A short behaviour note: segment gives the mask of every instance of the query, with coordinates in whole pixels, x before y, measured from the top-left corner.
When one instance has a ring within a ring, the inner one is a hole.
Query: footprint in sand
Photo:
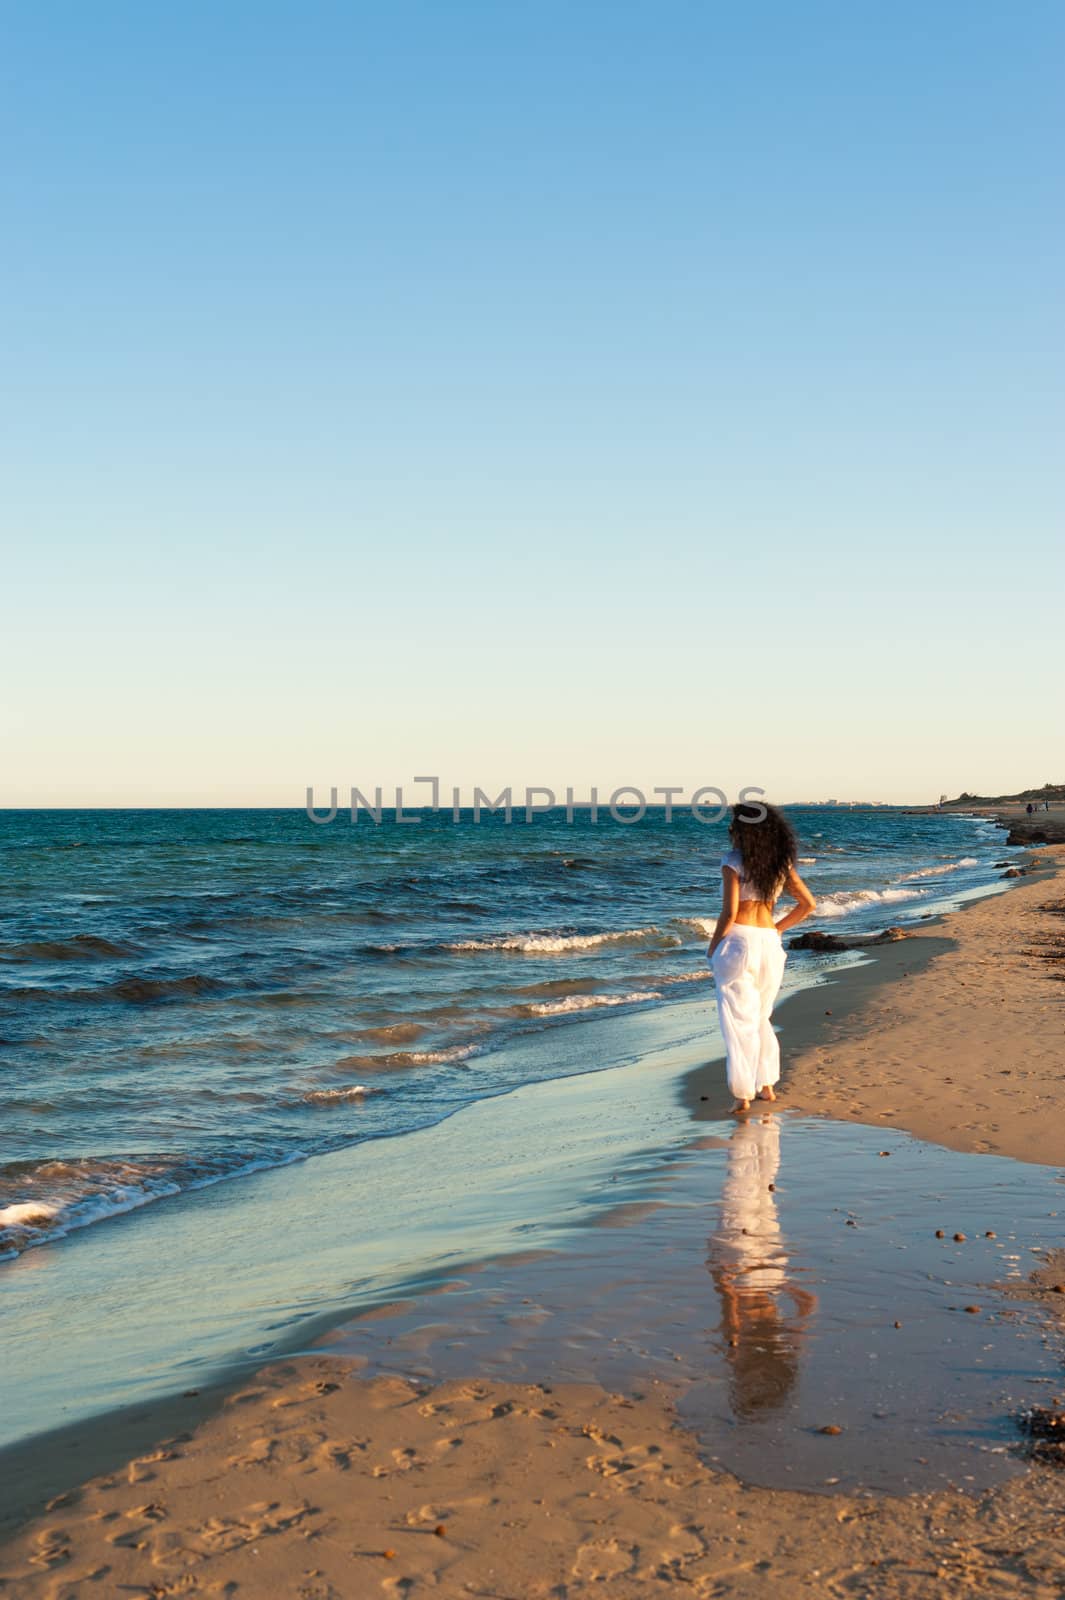
[[[570,1570],[572,1577],[582,1581],[599,1582],[619,1577],[623,1574],[632,1572],[636,1565],[636,1555],[634,1549],[622,1547],[616,1540],[611,1540],[582,1545]]]
[[[278,1502],[264,1503],[249,1506],[243,1518],[212,1517],[196,1531],[194,1537],[199,1548],[207,1555],[227,1554],[268,1535],[284,1532],[296,1526],[313,1513],[313,1508],[306,1502],[294,1507],[282,1507]]]
[[[149,1522],[157,1522],[165,1519],[168,1513],[165,1507],[157,1502],[150,1502],[144,1505],[127,1510],[125,1514],[130,1519],[139,1518]]]
[[[50,1530],[39,1535],[36,1540],[34,1553],[29,1558],[32,1564],[48,1568],[56,1567],[70,1559],[69,1534],[64,1530]]]
[[[340,1383],[330,1380],[319,1380],[302,1386],[295,1390],[284,1393],[272,1402],[272,1409],[285,1409],[294,1405],[303,1404],[336,1391],[340,1388]]]
[[[239,1468],[253,1468],[265,1466],[302,1467],[321,1446],[326,1436],[321,1432],[290,1432],[277,1435],[265,1435],[256,1439],[242,1452],[230,1458],[229,1465]],[[313,1471],[313,1466],[304,1469]]]
[[[120,1529],[116,1532],[107,1535],[107,1543],[117,1549],[127,1549],[132,1550],[146,1548],[148,1540],[145,1536],[151,1531],[146,1525],[140,1524],[132,1528]]]
[[[100,1584],[110,1573],[111,1569],[107,1565],[79,1574],[70,1573],[66,1577],[51,1585],[47,1591],[47,1600],[83,1600],[86,1592],[84,1586],[88,1584]],[[101,1593],[106,1591],[96,1590]]]
[[[353,1455],[367,1450],[367,1442],[355,1440],[343,1442],[326,1440],[319,1447],[313,1457],[314,1466],[319,1469],[339,1471],[349,1470]]]
[[[143,1600],[171,1600],[171,1597],[203,1593],[199,1580],[188,1573],[170,1582],[152,1581],[142,1592]],[[237,1585],[211,1585],[209,1591],[223,1594],[232,1592]]]
[[[228,1409],[255,1402],[265,1398],[266,1391],[262,1389],[252,1389],[231,1395],[226,1399],[225,1404]]]
[[[298,1587],[296,1593],[300,1600],[344,1600],[339,1591],[327,1580],[316,1573],[304,1580]]]
[[[586,1466],[603,1477],[620,1477],[627,1474],[639,1474],[639,1479],[634,1478],[630,1484],[623,1483],[619,1486],[635,1488],[646,1481],[649,1476],[656,1476],[662,1472],[664,1464],[659,1458],[661,1454],[659,1446],[637,1446],[613,1455],[591,1456],[586,1459]]]
[[[67,1508],[77,1503],[80,1498],[80,1490],[71,1490],[59,1494],[46,1503],[45,1510],[49,1512]]]

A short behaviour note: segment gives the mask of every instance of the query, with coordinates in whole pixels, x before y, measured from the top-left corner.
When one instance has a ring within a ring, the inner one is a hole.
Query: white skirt
[[[710,962],[715,981],[719,1018],[727,1054],[727,1078],[729,1089],[736,1099],[753,1100],[760,1089],[777,1083],[780,1075],[780,1046],[771,1024],[771,1013],[783,978],[786,956],[782,940],[776,929],[737,924],[717,947]]]

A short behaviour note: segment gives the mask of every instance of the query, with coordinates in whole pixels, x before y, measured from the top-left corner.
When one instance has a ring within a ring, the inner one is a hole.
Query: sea
[[[709,1051],[715,1033],[705,948],[719,905],[726,827],[660,808],[629,824],[584,810],[521,814],[421,811],[400,823],[393,814],[315,824],[303,810],[4,811],[0,822],[0,1264],[175,1195],[382,1140],[403,1140],[473,1104],[535,1082],[617,1065],[617,1050],[599,1051],[602,1019],[617,1023],[701,999]],[[813,925],[840,933],[911,924],[995,887],[1007,849],[992,822],[954,814],[913,814],[884,808],[794,807],[801,871],[819,900]],[[792,989],[814,981],[832,957],[793,951],[786,984]]]

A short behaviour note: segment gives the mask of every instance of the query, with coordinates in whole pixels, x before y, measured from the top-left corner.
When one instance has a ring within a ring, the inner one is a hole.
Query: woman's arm
[[[717,921],[708,949],[708,956],[712,957],[719,943],[732,929],[738,909],[739,901],[739,881],[737,872],[732,867],[722,866],[723,890],[722,909]]]
[[[796,905],[780,920],[775,923],[776,929],[780,934],[802,922],[816,910],[816,901],[801,878],[793,868],[789,873],[783,892],[796,901]]]

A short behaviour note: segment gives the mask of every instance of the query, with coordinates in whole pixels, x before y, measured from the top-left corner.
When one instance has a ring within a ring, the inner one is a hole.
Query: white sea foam
[[[44,1202],[32,1201],[12,1204],[0,1209],[0,1229],[11,1227],[26,1228],[48,1226],[59,1214],[60,1207]]]
[[[79,1199],[67,1206],[38,1202],[12,1204],[0,1212],[0,1247],[16,1253],[30,1246],[63,1238],[70,1231],[140,1207],[162,1196],[179,1193],[177,1183],[158,1183],[149,1188],[122,1186]]]
[[[506,935],[480,940],[466,940],[448,944],[445,949],[452,952],[477,952],[510,951],[525,954],[555,953],[597,948],[606,945],[620,943],[654,943],[660,946],[678,946],[681,940],[653,925],[647,927],[585,935],[567,934],[533,933],[521,935]]]
[[[530,1014],[542,1016],[552,1016],[605,1007],[614,1007],[652,1001],[662,998],[658,990],[634,991],[619,995],[573,995],[561,1000],[531,1004],[528,1008]]]
[[[284,1166],[306,1158],[306,1151],[295,1149],[282,1155],[274,1154],[235,1161],[231,1168],[223,1167],[198,1175],[183,1175],[180,1181],[158,1174],[146,1173],[141,1183],[109,1183],[103,1174],[99,1191],[76,1194],[58,1202],[39,1200],[12,1203],[0,1209],[0,1260],[10,1259],[30,1247],[63,1238],[70,1232],[144,1206],[156,1200],[269,1168]]]
[[[817,858],[813,857],[796,857],[796,864],[808,865],[815,864]]]
[[[361,1099],[368,1093],[372,1092],[366,1085],[355,1085],[348,1088],[324,1089],[309,1091],[302,1096],[303,1103],[314,1105],[327,1105],[352,1101]]]
[[[949,862],[941,865],[918,870],[901,876],[898,882],[905,882],[948,874],[961,869],[978,866],[980,862],[975,858],[966,857],[954,862]]]
[[[880,904],[888,904],[911,900],[920,896],[920,891],[916,889],[889,889],[882,890],[862,890],[824,895],[817,897],[817,909],[815,915],[819,918],[840,917],[865,907]]]
[[[476,1046],[471,1044],[454,1046],[449,1048],[419,1052],[412,1052],[405,1058],[410,1064],[417,1065],[437,1064],[464,1060],[475,1053]]]

